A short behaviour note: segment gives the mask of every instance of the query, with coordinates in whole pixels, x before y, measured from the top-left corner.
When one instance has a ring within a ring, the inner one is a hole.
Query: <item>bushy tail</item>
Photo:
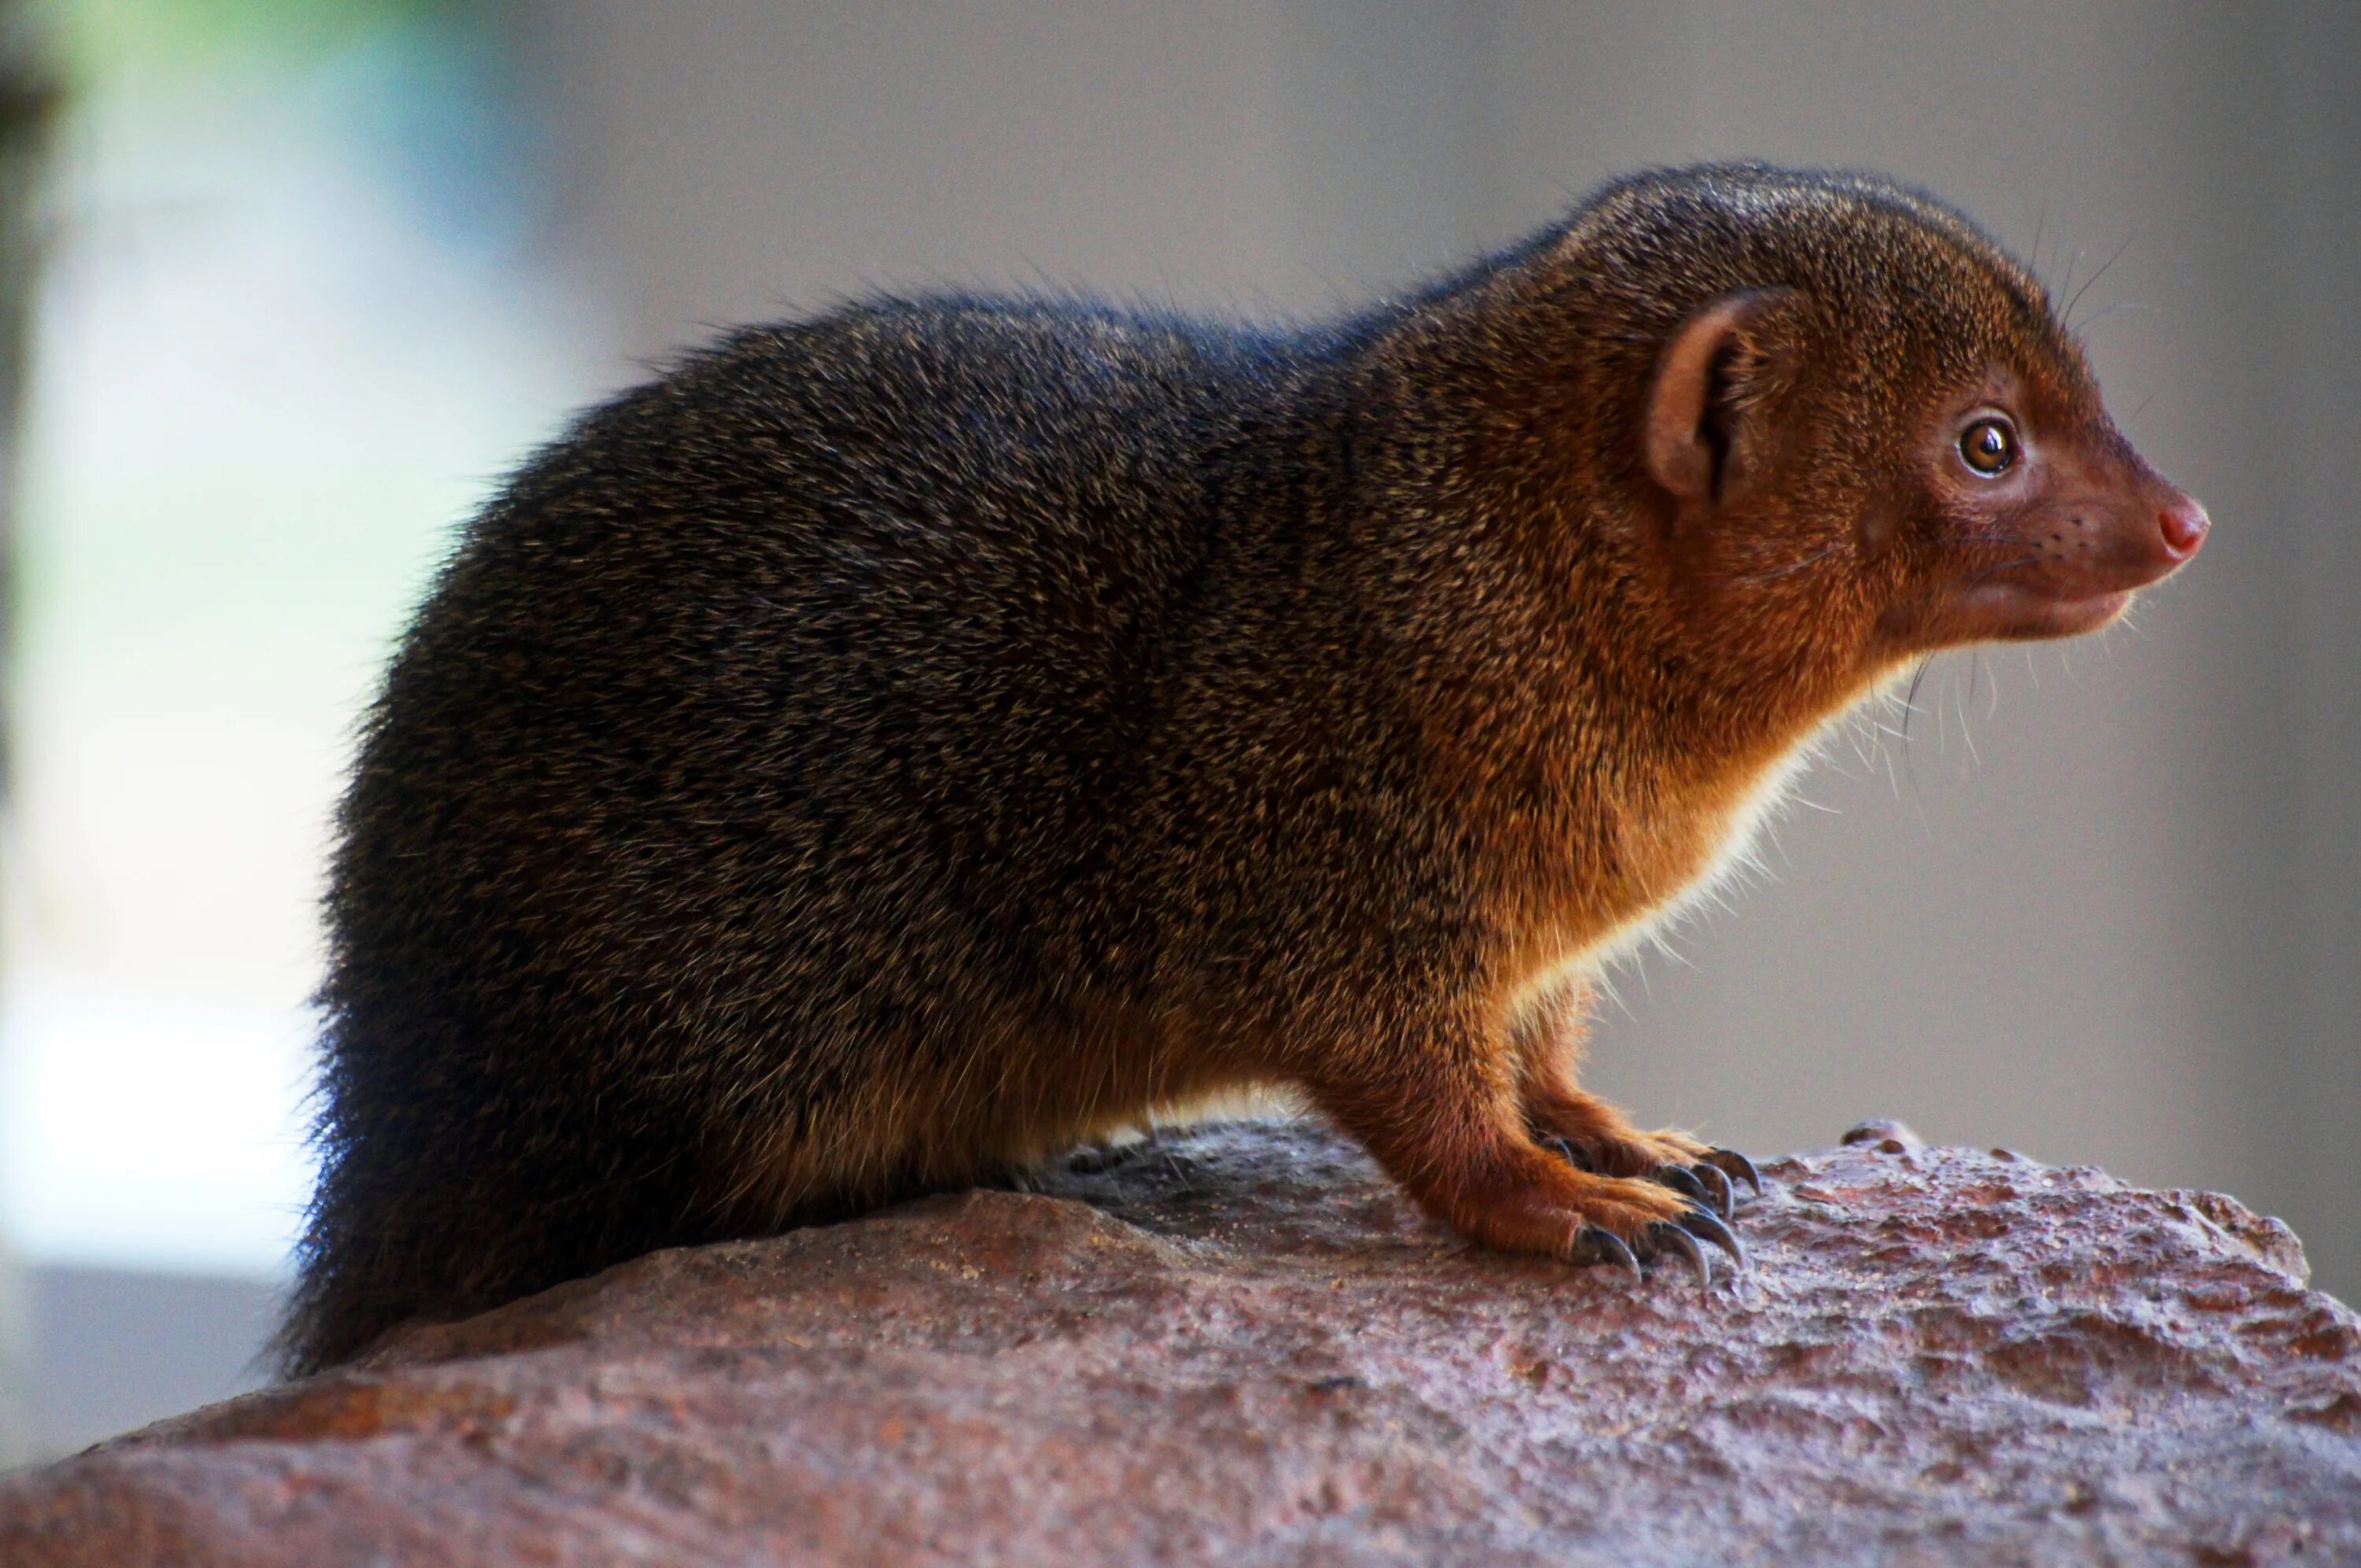
[[[734,1226],[700,1198],[674,1122],[662,1116],[601,1117],[622,1098],[559,1091],[537,1097],[477,1083],[405,1083],[402,1093],[361,1094],[337,1080],[332,1064],[318,1135],[323,1171],[298,1254],[298,1281],[271,1351],[289,1376],[305,1376],[355,1359],[392,1329],[413,1319],[447,1321],[476,1314],[656,1248],[749,1233],[742,1215]]]
[[[428,1312],[467,1309],[454,1298],[456,1281],[436,1264],[434,1241],[408,1225],[400,1197],[370,1201],[348,1155],[329,1157],[298,1253],[298,1280],[269,1352],[287,1376],[304,1376],[352,1360],[394,1327]]]

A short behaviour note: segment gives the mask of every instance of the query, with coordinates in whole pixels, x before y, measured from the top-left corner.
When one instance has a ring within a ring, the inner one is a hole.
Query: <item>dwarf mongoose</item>
[[[345,1361],[403,1319],[478,1310],[659,1246],[757,1234],[1008,1171],[1150,1113],[1224,1091],[1284,1085],[1348,1130],[1430,1212],[1490,1245],[1582,1261],[1725,1246],[1735,1154],[1633,1126],[1574,1080],[1586,977],[1727,867],[1829,719],[1935,648],[2096,629],[2199,549],[2207,517],[2134,454],[2038,282],[1954,211],[1876,178],[1734,164],[1645,174],[1609,185],[1557,225],[1433,287],[1308,330],[1266,330],[1057,298],[890,298],[736,334],[582,416],[486,504],[426,598],[368,719],[332,872],[320,1180],[283,1352],[297,1371]]]

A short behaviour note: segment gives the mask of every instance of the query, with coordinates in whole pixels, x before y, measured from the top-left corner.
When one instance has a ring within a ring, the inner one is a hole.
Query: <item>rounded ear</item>
[[[1776,403],[1794,379],[1800,346],[1797,338],[1800,292],[1782,286],[1723,295],[1682,323],[1664,350],[1648,396],[1643,430],[1645,465],[1657,483],[1679,500],[1719,505],[1743,494],[1750,479],[1765,466],[1777,433],[1772,427]]]

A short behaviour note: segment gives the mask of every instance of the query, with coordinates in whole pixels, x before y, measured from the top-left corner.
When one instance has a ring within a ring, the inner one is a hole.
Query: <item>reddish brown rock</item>
[[[775,1240],[654,1255],[467,1323],[411,1332],[359,1366],[211,1408],[0,1486],[0,1561],[11,1564],[473,1563],[1866,1563],[2361,1561],[2361,1321],[2304,1286],[2301,1252],[2287,1229],[2216,1195],[2134,1190],[2097,1172],[1919,1145],[1901,1127],[1874,1125],[1846,1146],[1768,1166],[1766,1194],[1741,1212],[1754,1270],[1708,1293],[1670,1267],[1648,1281],[1478,1253],[1419,1218],[1351,1147],[1312,1127],[1231,1126],[1173,1139],[1032,1193],[972,1192]]]

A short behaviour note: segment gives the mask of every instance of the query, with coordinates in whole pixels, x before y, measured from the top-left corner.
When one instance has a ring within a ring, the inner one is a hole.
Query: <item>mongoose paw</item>
[[[1759,1174],[1750,1158],[1736,1151],[1700,1144],[1676,1134],[1641,1135],[1646,1142],[1616,1140],[1610,1148],[1597,1142],[1545,1134],[1537,1140],[1581,1170],[1594,1174],[1635,1174],[1675,1190],[1699,1206],[1711,1209],[1725,1221],[1735,1219],[1736,1198],[1731,1178],[1745,1180],[1755,1196],[1763,1190]]]
[[[1576,1237],[1571,1255],[1574,1262],[1584,1265],[1610,1263],[1629,1270],[1636,1283],[1647,1277],[1641,1260],[1654,1261],[1666,1253],[1677,1254],[1689,1264],[1702,1290],[1710,1287],[1713,1277],[1710,1256],[1699,1245],[1700,1237],[1729,1253],[1741,1269],[1746,1265],[1742,1243],[1708,1212],[1693,1209],[1675,1221],[1654,1221],[1639,1234],[1636,1247],[1601,1226],[1586,1226]]]
[[[1569,1255],[1575,1263],[1584,1265],[1610,1264],[1629,1270],[1636,1282],[1646,1277],[1642,1265],[1669,1253],[1683,1257],[1696,1274],[1700,1288],[1709,1288],[1713,1276],[1710,1255],[1699,1245],[1700,1241],[1726,1253],[1739,1270],[1750,1266],[1743,1242],[1712,1211],[1693,1205],[1671,1218],[1653,1221],[1640,1229],[1631,1242],[1602,1226],[1587,1223],[1576,1235]]]

